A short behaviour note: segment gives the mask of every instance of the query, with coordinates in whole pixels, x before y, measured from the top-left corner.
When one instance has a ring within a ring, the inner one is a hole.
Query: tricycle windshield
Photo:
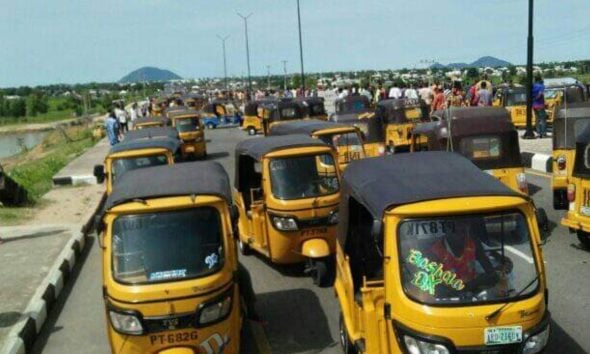
[[[339,189],[339,183],[336,171],[336,166],[332,155],[328,153],[299,156],[294,157],[274,158],[270,161],[269,165],[272,193],[276,198],[284,200],[290,200],[317,197],[336,193]]]
[[[359,101],[353,101],[341,102],[337,105],[336,109],[336,113],[347,112],[356,112],[365,110],[369,109],[368,103],[364,101],[358,100]]]
[[[507,94],[506,102],[506,106],[526,105],[526,92],[512,92]]]
[[[460,153],[464,156],[471,160],[481,160],[500,159],[502,153],[501,138],[498,136],[473,136],[471,137],[465,137],[460,140]]]
[[[546,89],[543,94],[545,99],[552,99],[557,98],[562,90],[563,89]]]
[[[176,128],[179,133],[185,132],[198,131],[200,128],[199,119],[197,118],[183,118],[181,119],[176,119],[175,126],[176,124]]]
[[[345,158],[346,161],[364,158],[363,145],[359,135],[357,132],[350,132],[347,133],[323,134],[318,137],[326,143],[338,148],[346,148],[347,150],[345,156],[338,155],[341,157]],[[339,149],[339,155],[341,150]]]
[[[410,298],[421,303],[436,305],[459,305],[490,302],[504,302],[519,296],[528,296],[536,291],[538,284],[537,272],[528,225],[524,216],[518,212],[493,214],[409,219],[401,222],[398,228],[399,252],[402,285],[405,292]]]
[[[158,154],[160,155],[144,156],[140,157],[124,158],[115,159],[112,164],[112,175],[111,177],[113,182],[118,178],[124,174],[125,172],[141,168],[157,166],[162,165],[166,165],[168,162],[166,154]]]
[[[214,207],[199,207],[192,209],[177,211],[149,213],[119,216],[114,221],[112,231],[112,272],[115,279],[123,283],[132,284],[143,284],[159,282],[183,280],[200,277],[213,273],[222,267],[224,260],[222,236],[222,230],[219,212]]]

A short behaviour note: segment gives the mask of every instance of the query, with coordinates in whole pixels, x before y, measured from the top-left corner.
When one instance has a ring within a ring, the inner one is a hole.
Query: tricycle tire
[[[251,127],[249,127],[247,131],[248,131],[248,135],[253,136],[257,134],[255,133],[257,133],[255,128]]]
[[[329,285],[330,275],[329,268],[330,270],[329,263],[329,258],[322,258],[324,259],[311,260],[311,265],[312,269],[311,273],[314,285],[321,287],[325,287]]]
[[[216,126],[212,123],[209,123],[206,125],[208,129],[214,129],[215,127]]]
[[[343,315],[344,314],[340,313],[339,320],[339,332],[340,342],[344,354],[355,354],[357,353],[356,349],[353,344],[350,340],[344,321]]]
[[[240,252],[243,256],[248,256],[252,254],[252,251],[249,245],[245,243],[240,239],[238,239],[238,248]]]
[[[586,250],[590,250],[590,233],[582,231],[583,230],[578,230],[577,232],[577,236],[579,240],[582,245]]]

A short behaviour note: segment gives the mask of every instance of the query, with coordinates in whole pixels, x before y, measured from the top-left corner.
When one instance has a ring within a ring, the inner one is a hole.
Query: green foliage
[[[477,68],[472,67],[468,69],[466,75],[468,79],[476,79],[479,77],[479,73],[477,69]]]
[[[59,137],[61,133],[58,132],[48,135],[43,143],[44,146],[51,147],[51,151],[45,156],[39,159],[19,165],[10,171],[9,174],[13,179],[27,190],[31,198],[32,202],[36,202],[47,192],[52,188],[52,177],[73,159],[95,144],[92,134],[91,129],[84,129],[76,133],[68,132],[73,141],[69,142],[63,137]]]

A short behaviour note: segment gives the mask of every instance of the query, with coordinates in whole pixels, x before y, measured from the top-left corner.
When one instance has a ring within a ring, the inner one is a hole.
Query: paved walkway
[[[48,302],[46,291],[48,284],[52,282],[54,292],[60,292],[65,277],[58,273],[64,271],[63,259],[71,270],[75,262],[76,254],[72,249],[80,246],[79,241],[82,225],[86,224],[98,205],[104,193],[104,186],[93,183],[67,187],[55,187],[45,195],[40,203],[41,207],[35,211],[35,215],[23,225],[0,227],[0,236],[4,242],[0,244],[0,259],[3,269],[0,273],[0,283],[2,287],[0,294],[0,353],[9,352],[5,345],[12,345],[17,335],[24,327],[29,318],[34,318],[39,329],[45,318],[49,303],[43,304],[46,310],[39,311],[37,300]],[[102,163],[109,148],[108,143],[104,139],[74,160],[59,173],[61,176],[76,175],[92,175],[94,165]]]
[[[524,134],[524,130],[519,130],[519,144],[521,152],[526,152],[540,154],[544,154],[551,155],[552,151],[552,133],[548,133],[548,137],[541,139],[523,139],[522,136]]]

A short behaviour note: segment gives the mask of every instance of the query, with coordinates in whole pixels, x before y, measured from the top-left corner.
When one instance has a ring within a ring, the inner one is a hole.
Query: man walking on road
[[[124,133],[128,131],[127,118],[127,113],[117,105],[114,112],[117,119],[120,125],[120,133]]]
[[[478,106],[491,106],[491,94],[489,90],[487,88],[487,84],[485,81],[481,81],[480,90],[479,88],[478,95]]]
[[[540,76],[535,76],[535,82],[532,89],[533,102],[532,107],[535,113],[536,119],[536,130],[539,138],[545,138],[547,135],[547,114],[545,110],[544,89],[545,89],[543,81]]]
[[[111,110],[108,115],[105,121],[105,128],[110,145],[112,146],[118,143],[119,141],[119,123],[117,119],[113,110]]]
[[[388,97],[391,99],[398,99],[402,97],[402,91],[398,86],[397,84],[393,84],[395,85],[390,89]]]

